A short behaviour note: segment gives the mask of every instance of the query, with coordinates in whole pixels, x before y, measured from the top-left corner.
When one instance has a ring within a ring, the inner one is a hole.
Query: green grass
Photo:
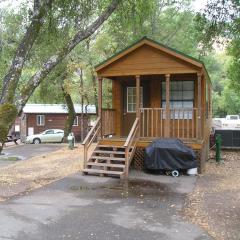
[[[0,157],[0,160],[9,161],[16,161],[21,160],[19,157],[15,156],[8,156],[10,157],[5,156],[4,157]]]

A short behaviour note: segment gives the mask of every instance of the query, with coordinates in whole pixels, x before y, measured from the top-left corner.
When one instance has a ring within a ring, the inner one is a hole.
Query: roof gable
[[[142,44],[142,45],[133,50],[112,62],[108,63],[107,65],[102,68],[98,70],[98,75],[105,77],[110,76],[138,75],[164,74],[169,73],[195,73],[201,70],[201,65],[197,66],[190,63],[167,53],[148,44]]]
[[[176,50],[154,41],[148,38],[145,37],[140,40],[127,48],[121,51],[115,55],[103,62],[96,66],[96,69],[97,73],[101,73],[105,70],[104,69],[111,66],[112,67],[116,62],[121,61],[125,57],[130,55],[138,49],[140,49],[144,46],[146,46],[150,47],[156,51],[154,52],[161,52],[166,58],[167,54],[169,59],[169,57],[176,61],[189,66],[197,68],[201,68],[204,66],[202,62],[196,59],[186,55]]]

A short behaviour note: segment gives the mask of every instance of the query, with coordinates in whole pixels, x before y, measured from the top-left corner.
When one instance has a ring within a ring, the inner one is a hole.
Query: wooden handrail
[[[95,123],[91,129],[88,133],[83,142],[82,145],[85,145],[88,141],[88,140],[94,131],[96,127],[99,123],[101,119],[99,118],[101,117],[98,117]]]
[[[88,133],[84,140],[82,144],[84,147],[84,167],[85,169],[86,165],[88,158],[88,150],[95,138],[98,134],[101,128],[101,119],[102,118],[98,117],[95,124],[94,125]]]
[[[139,118],[136,118],[133,125],[127,138],[125,142],[124,147],[128,147],[130,141],[133,136],[133,134],[135,130],[138,125],[139,121]]]
[[[128,175],[129,167],[136,148],[137,140],[137,139],[139,136],[139,125],[140,119],[138,118],[136,118],[128,136],[126,140],[124,145],[125,149],[125,176],[127,179]],[[134,144],[133,143],[134,140],[136,140]],[[131,153],[130,151],[131,149]]]

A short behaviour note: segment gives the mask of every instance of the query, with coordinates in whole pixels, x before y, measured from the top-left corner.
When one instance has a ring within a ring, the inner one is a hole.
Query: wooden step
[[[93,154],[94,153],[98,153],[107,154],[121,154],[121,155],[126,153],[122,151],[114,151],[100,150],[94,150]]]
[[[103,163],[92,162],[88,162],[87,165],[88,166],[95,166],[106,167],[121,168],[125,168],[125,165],[121,164],[117,164]]]
[[[106,145],[98,145],[95,147],[100,148],[112,148],[125,149],[125,147],[124,146],[120,146]]]
[[[90,159],[95,160],[104,160],[119,161],[124,161],[125,163],[125,157],[123,158],[112,157],[108,156],[109,157],[101,156],[91,156],[89,160],[92,160]]]
[[[123,172],[117,171],[112,171],[97,169],[83,169],[83,172],[86,173],[102,174],[117,175],[119,176],[123,174]]]

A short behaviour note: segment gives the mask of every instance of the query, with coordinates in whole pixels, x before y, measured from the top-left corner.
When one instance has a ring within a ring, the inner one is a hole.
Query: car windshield
[[[238,120],[238,116],[230,116],[230,120]]]

